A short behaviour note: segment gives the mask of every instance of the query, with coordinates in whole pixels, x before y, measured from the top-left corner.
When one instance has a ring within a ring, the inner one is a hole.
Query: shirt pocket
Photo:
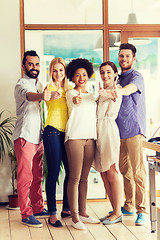
[[[20,143],[23,148],[25,146],[27,141],[23,138],[20,138]]]

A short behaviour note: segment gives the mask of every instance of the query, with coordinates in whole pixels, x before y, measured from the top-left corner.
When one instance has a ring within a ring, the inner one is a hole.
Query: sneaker
[[[144,213],[139,213],[137,216],[137,218],[135,222],[136,227],[137,226],[141,226],[145,224],[146,222]]]
[[[135,212],[131,212],[127,211],[124,207],[121,207],[121,211],[123,215],[135,215],[137,213]]]
[[[135,215],[137,213],[135,212],[131,212],[127,211],[124,207],[121,207],[121,211],[123,215]],[[109,214],[110,214],[114,211],[110,211]]]
[[[37,227],[35,228],[42,227],[43,226],[41,222],[36,219],[33,215],[30,216],[24,219],[22,219],[22,223],[30,227]]]
[[[34,217],[39,218],[48,217],[49,215],[48,211],[45,209],[39,213],[34,214],[33,213]]]

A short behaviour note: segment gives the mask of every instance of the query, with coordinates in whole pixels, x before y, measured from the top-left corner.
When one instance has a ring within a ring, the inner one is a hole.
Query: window
[[[102,0],[57,0],[46,0],[48,1],[42,0],[25,0],[24,2],[25,14],[25,24],[102,24]]]
[[[160,19],[159,15],[160,9],[160,1],[158,0],[151,0],[153,1],[147,0],[140,0],[142,1],[136,0],[118,0],[120,1],[114,0],[109,0],[109,24],[160,24]]]

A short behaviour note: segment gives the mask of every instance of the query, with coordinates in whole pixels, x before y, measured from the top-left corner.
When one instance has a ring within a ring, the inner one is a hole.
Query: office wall
[[[5,117],[10,116],[15,116],[15,110],[14,91],[14,87],[19,77],[20,79],[21,71],[20,46],[20,32],[19,9],[19,0],[9,0],[5,1],[1,1],[0,4],[0,111],[6,110]],[[10,178],[11,174],[9,160],[6,156],[2,165],[0,162],[0,202],[4,202],[8,201],[7,195],[11,193],[11,189]]]

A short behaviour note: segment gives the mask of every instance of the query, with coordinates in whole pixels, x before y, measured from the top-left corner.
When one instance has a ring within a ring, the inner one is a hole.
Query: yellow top
[[[59,130],[60,131],[65,132],[65,128],[68,118],[68,108],[67,106],[65,94],[64,87],[61,87],[62,97],[58,99],[54,99],[46,102],[48,113],[47,117],[44,128],[45,127],[48,125],[49,125]],[[55,87],[50,84],[48,88],[49,90],[53,91],[57,91],[56,87]],[[69,89],[72,89],[71,85],[70,87],[69,85]]]

